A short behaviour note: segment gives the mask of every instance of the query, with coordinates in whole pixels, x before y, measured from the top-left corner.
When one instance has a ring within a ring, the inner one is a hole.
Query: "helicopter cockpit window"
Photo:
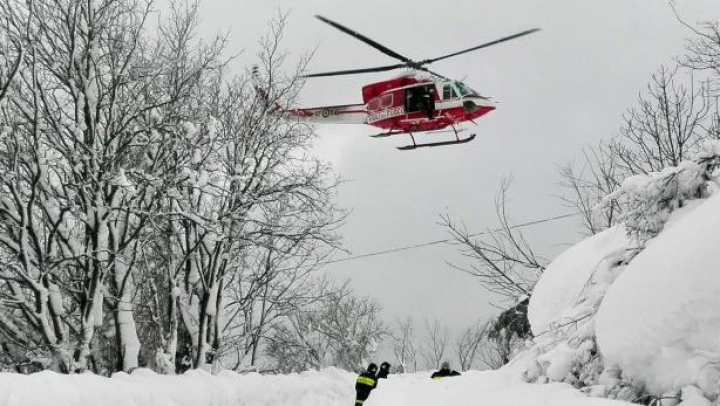
[[[452,99],[458,97],[454,88],[451,83],[445,83],[443,87],[443,100]]]
[[[478,94],[473,90],[468,87],[461,82],[455,82],[455,86],[456,86],[461,96],[467,96],[469,95],[474,96],[478,96]]]
[[[434,98],[435,92],[435,86],[432,84],[408,88],[406,89],[406,112],[410,113],[419,111],[426,112],[429,118],[432,118],[435,107],[435,102]]]

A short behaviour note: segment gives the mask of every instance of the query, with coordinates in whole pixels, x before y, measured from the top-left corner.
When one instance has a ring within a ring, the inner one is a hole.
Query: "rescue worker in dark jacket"
[[[450,369],[450,366],[448,361],[444,361],[441,366],[441,369],[433,373],[431,376],[432,379],[440,379],[444,377],[453,376],[457,376],[461,375],[461,373],[457,371]]]
[[[379,373],[378,371],[377,378],[380,379],[387,379],[391,365],[387,362],[383,362],[380,366]]]
[[[426,89],[420,93],[421,106],[423,111],[425,112],[429,120],[431,120],[435,117],[433,116],[434,110],[434,98],[433,100],[434,92],[434,88],[429,88],[431,89]]]
[[[377,378],[376,374],[378,369],[376,364],[372,363],[368,365],[367,370],[359,375],[356,381],[355,389],[356,391],[356,395],[355,406],[362,406],[365,401],[369,396],[371,391],[377,387]]]

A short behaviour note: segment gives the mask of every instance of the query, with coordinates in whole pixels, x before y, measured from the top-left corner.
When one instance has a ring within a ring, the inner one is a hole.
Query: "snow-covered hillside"
[[[115,406],[333,406],[351,405],[354,400],[354,382],[356,375],[336,369],[289,375],[261,375],[256,373],[241,375],[229,372],[213,375],[200,371],[193,371],[177,376],[158,375],[148,370],[139,369],[131,374],[117,374],[111,379],[89,374],[77,375],[60,375],[49,371],[30,375],[0,374],[0,406],[79,406],[92,405]],[[371,406],[433,406],[446,405],[539,406],[543,405],[564,406],[619,406],[627,403],[589,398],[566,384],[536,385],[524,383],[514,375],[500,372],[469,372],[461,376],[437,381],[429,378],[430,372],[405,375],[391,375],[387,381],[383,380],[364,405]]]
[[[650,242],[645,250],[636,257],[609,290],[598,313],[596,324],[598,344],[606,360],[606,366],[617,365],[629,376],[644,382],[649,392],[662,394],[687,385],[696,385],[709,397],[716,397],[720,378],[720,253],[717,246],[720,241],[720,193],[703,203]]]
[[[623,223],[581,241],[556,258],[537,283],[529,304],[528,315],[535,338],[505,370],[517,372],[530,382],[567,382],[594,396],[638,401],[657,399],[664,405],[708,405],[720,395],[720,266],[720,196],[715,171],[720,155],[720,143],[712,142],[693,160],[659,172],[629,178],[609,199],[615,199],[626,208]]]

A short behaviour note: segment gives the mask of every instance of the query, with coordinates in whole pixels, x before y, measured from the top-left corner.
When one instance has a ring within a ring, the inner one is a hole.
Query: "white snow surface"
[[[645,249],[633,259],[609,289],[598,311],[596,322],[596,331],[599,348],[606,360],[606,366],[618,365],[626,376],[645,383],[646,389],[652,393],[659,394],[677,390],[687,385],[694,385],[710,396],[717,390],[720,376],[720,246],[720,192],[688,212],[648,243]]]
[[[144,369],[139,369],[130,374],[117,373],[111,379],[89,374],[75,375],[61,375],[47,371],[29,375],[0,373],[0,406],[81,406],[92,405],[115,406],[297,406],[340,406],[353,404],[355,374],[331,368],[325,370],[286,375],[239,374],[228,372],[213,375],[199,370],[176,376],[160,375]],[[556,383],[544,385],[523,383],[514,375],[495,371],[487,372],[468,372],[458,377],[433,380],[429,378],[430,373],[391,375],[388,380],[381,380],[378,387],[366,402],[365,406],[437,406],[446,405],[539,406],[543,405],[564,406],[608,406],[629,404],[624,402],[588,397],[568,385]]]
[[[583,240],[562,253],[548,266],[535,286],[528,308],[528,317],[534,336],[541,336],[556,325],[561,325],[568,320],[572,320],[578,316],[578,302],[582,297],[593,274],[599,267],[605,259],[614,257],[616,253],[625,251],[630,245],[630,241],[623,226],[616,226]]]

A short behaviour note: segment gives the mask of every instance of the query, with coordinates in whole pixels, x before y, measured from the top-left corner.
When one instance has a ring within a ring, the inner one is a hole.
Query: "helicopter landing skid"
[[[455,140],[444,141],[428,143],[424,143],[418,144],[415,140],[414,135],[410,132],[407,133],[410,135],[412,141],[412,145],[401,146],[396,149],[403,150],[412,150],[423,147],[430,147],[443,146],[466,143],[471,141],[475,138],[476,134],[470,134],[469,136],[462,138],[458,134],[465,130],[461,129],[456,129],[453,125],[452,130],[455,135]],[[437,131],[433,133],[446,132],[444,131]]]
[[[459,138],[455,140],[437,142],[429,143],[418,144],[416,143],[409,145],[398,147],[396,149],[403,150],[411,150],[423,147],[429,147],[442,146],[466,143],[472,141],[476,136],[476,134],[472,134],[467,137],[463,138]]]
[[[388,131],[388,132],[371,135],[369,136],[372,138],[381,138],[388,137],[394,135],[400,134],[404,134],[407,132],[403,131]]]

